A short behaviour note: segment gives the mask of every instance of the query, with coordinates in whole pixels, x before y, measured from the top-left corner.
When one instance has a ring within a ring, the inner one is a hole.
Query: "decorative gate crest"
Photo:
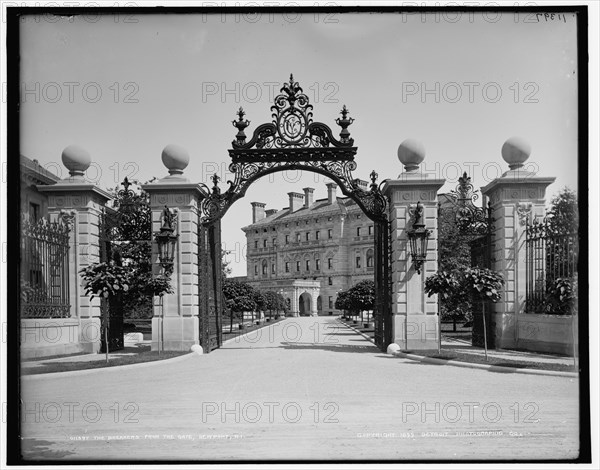
[[[446,227],[450,227],[455,224],[461,236],[466,236],[479,237],[490,233],[493,227],[492,210],[489,201],[486,208],[475,206],[474,202],[479,198],[478,190],[474,190],[470,177],[465,173],[459,178],[459,182],[455,190],[446,195],[447,199],[450,203],[450,207],[444,207],[440,202],[439,213],[440,222],[438,224],[441,234]]]
[[[341,128],[339,140],[334,137],[330,127],[320,122],[313,122],[312,106],[300,86],[290,75],[290,81],[282,87],[271,108],[273,121],[262,124],[256,128],[251,139],[246,141],[245,129],[251,124],[245,117],[245,111],[240,107],[237,120],[231,122],[238,131],[229,152],[232,162],[229,169],[235,176],[234,181],[228,181],[229,188],[222,193],[218,185],[219,178],[214,176],[212,190],[205,186],[207,194],[201,205],[203,224],[209,224],[219,219],[235,201],[243,196],[252,182],[261,177],[277,171],[296,169],[303,169],[319,173],[334,180],[340,187],[342,193],[351,198],[360,206],[368,217],[375,221],[386,221],[386,200],[376,182],[378,174],[372,171],[370,190],[363,190],[351,174],[356,168],[354,157],[357,151],[348,129],[355,119],[348,117],[349,110],[344,106],[340,113],[343,116],[335,121]]]

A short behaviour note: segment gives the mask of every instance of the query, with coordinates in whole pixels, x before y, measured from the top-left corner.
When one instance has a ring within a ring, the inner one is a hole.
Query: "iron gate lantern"
[[[407,231],[410,247],[410,254],[417,274],[420,274],[422,266],[426,260],[427,256],[428,242],[431,232],[431,230],[425,228],[425,224],[422,222],[423,218],[423,207],[419,200],[414,211],[415,220],[411,229]]]
[[[162,215],[162,225],[160,231],[155,235],[155,239],[158,245],[159,255],[159,262],[165,271],[170,272],[173,270],[174,256],[175,247],[178,235],[174,234],[173,221],[173,215],[168,207],[165,205]]]

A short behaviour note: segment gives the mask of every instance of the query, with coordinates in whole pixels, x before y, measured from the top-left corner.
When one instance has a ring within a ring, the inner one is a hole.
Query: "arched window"
[[[322,297],[320,296],[318,296],[317,301],[317,310],[321,311],[322,309]]]
[[[374,255],[374,251],[371,249],[370,248],[367,252],[366,256],[367,258],[367,267],[373,267],[374,265],[374,258],[373,260]]]

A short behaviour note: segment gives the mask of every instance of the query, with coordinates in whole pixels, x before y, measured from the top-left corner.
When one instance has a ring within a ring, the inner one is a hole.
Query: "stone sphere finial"
[[[418,171],[419,166],[425,158],[425,149],[422,143],[413,139],[405,139],[400,145],[398,149],[398,159],[404,166],[406,172],[414,172]]]
[[[183,170],[188,166],[190,158],[188,152],[183,148],[177,145],[169,144],[163,149],[161,158],[163,163],[168,170],[171,176],[183,174]]]
[[[518,137],[510,137],[503,145],[501,150],[502,158],[508,163],[510,170],[516,170],[523,167],[524,162],[529,158],[531,151],[531,145],[523,139]]]
[[[86,150],[76,145],[70,145],[63,150],[62,155],[62,163],[69,171],[70,175],[70,179],[84,180],[84,174],[91,164],[91,156]]]

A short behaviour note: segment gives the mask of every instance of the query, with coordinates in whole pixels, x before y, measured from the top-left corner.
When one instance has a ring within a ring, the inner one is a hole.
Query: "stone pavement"
[[[93,459],[152,461],[328,460],[531,459],[568,459],[578,454],[578,380],[574,378],[521,375],[425,364],[380,353],[370,342],[332,317],[290,318],[231,342],[207,355],[192,355],[156,363],[65,374],[22,377],[23,455],[30,459],[71,461]]]

